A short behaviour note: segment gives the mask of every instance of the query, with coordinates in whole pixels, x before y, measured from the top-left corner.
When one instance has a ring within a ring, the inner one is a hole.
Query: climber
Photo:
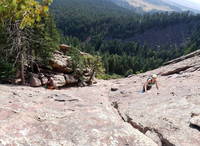
[[[151,89],[154,84],[155,84],[157,89],[159,89],[158,86],[157,79],[156,81],[157,77],[157,76],[158,75],[154,74],[148,78],[143,87],[142,93],[143,91],[143,93]]]

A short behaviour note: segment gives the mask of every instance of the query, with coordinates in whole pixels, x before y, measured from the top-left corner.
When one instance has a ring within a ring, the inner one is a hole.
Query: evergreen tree
[[[48,14],[48,6],[51,2],[51,0],[44,0],[40,2],[33,0],[1,0],[0,3],[0,25],[1,25],[7,30],[8,38],[8,46],[6,51],[6,59],[10,58],[14,59],[11,62],[18,68],[20,69],[20,77],[22,81],[22,84],[25,84],[25,77],[24,73],[25,67],[24,69],[25,64],[29,62],[28,58],[32,58],[33,54],[32,48],[30,48],[30,43],[32,43],[30,36],[32,28],[33,28],[40,24],[42,18],[47,16]]]

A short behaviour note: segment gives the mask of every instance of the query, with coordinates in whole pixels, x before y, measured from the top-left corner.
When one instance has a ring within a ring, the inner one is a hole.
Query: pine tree
[[[53,1],[49,0],[44,0],[41,2],[39,2],[35,0],[1,0],[0,3],[0,25],[3,25],[6,29],[9,36],[8,37],[9,43],[8,50],[6,50],[6,56],[8,57],[12,57],[14,58],[13,65],[20,69],[20,77],[23,85],[25,82],[24,67],[26,62],[28,62],[27,58],[32,57],[32,49],[30,48],[30,44],[31,40],[30,35],[32,32],[32,28],[41,25],[40,23],[43,17],[47,17],[48,15],[48,8],[49,4]]]

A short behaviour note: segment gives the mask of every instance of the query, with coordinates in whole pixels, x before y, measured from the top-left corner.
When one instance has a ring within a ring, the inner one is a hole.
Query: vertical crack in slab
[[[116,109],[119,115],[123,121],[128,123],[134,128],[138,130],[142,133],[144,134],[148,131],[149,131],[153,132],[157,134],[162,144],[162,146],[176,146],[170,142],[170,141],[163,137],[163,136],[157,129],[148,127],[145,127],[141,125],[136,123],[137,122],[134,122],[132,118],[127,115],[126,116],[126,121],[125,119],[122,115],[119,109],[119,104],[117,102],[113,102],[111,105]]]

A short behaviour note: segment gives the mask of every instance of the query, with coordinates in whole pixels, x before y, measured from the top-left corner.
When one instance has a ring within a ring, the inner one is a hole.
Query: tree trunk
[[[92,72],[88,81],[87,82],[90,86],[92,84],[92,80],[94,76],[95,70],[95,68],[93,68]]]
[[[16,32],[17,30],[16,34],[17,34],[16,36],[17,38],[16,37],[17,41],[16,47],[18,52],[19,51],[18,53],[20,53],[20,76],[22,84],[23,85],[25,85],[25,81],[24,68],[24,61],[25,63],[23,53],[24,53],[24,49],[23,46],[24,48],[23,43],[23,39],[22,41],[23,37],[22,32],[20,29],[19,23],[14,24],[16,25]]]
[[[30,48],[27,52],[28,56],[27,54],[28,65],[29,63],[31,70],[31,72],[34,72],[34,64],[32,56],[32,49]]]
[[[24,68],[24,57],[22,52],[20,60],[21,65],[20,63],[20,72],[21,74],[20,73],[22,84],[23,85],[25,85],[25,81]]]
[[[27,58],[28,54],[27,49],[28,45],[27,44],[27,34],[25,30],[20,29],[20,21],[16,21],[18,20],[14,21],[16,22],[8,21],[6,28],[7,26],[7,31],[9,35],[8,43],[10,43],[10,47],[11,46],[7,53],[8,57],[15,59],[13,65],[13,67],[17,67],[17,69],[19,72],[20,73],[16,76],[21,78],[21,84],[25,85],[25,71],[24,71],[26,60],[28,60]],[[30,55],[31,57],[32,50],[30,50]]]

